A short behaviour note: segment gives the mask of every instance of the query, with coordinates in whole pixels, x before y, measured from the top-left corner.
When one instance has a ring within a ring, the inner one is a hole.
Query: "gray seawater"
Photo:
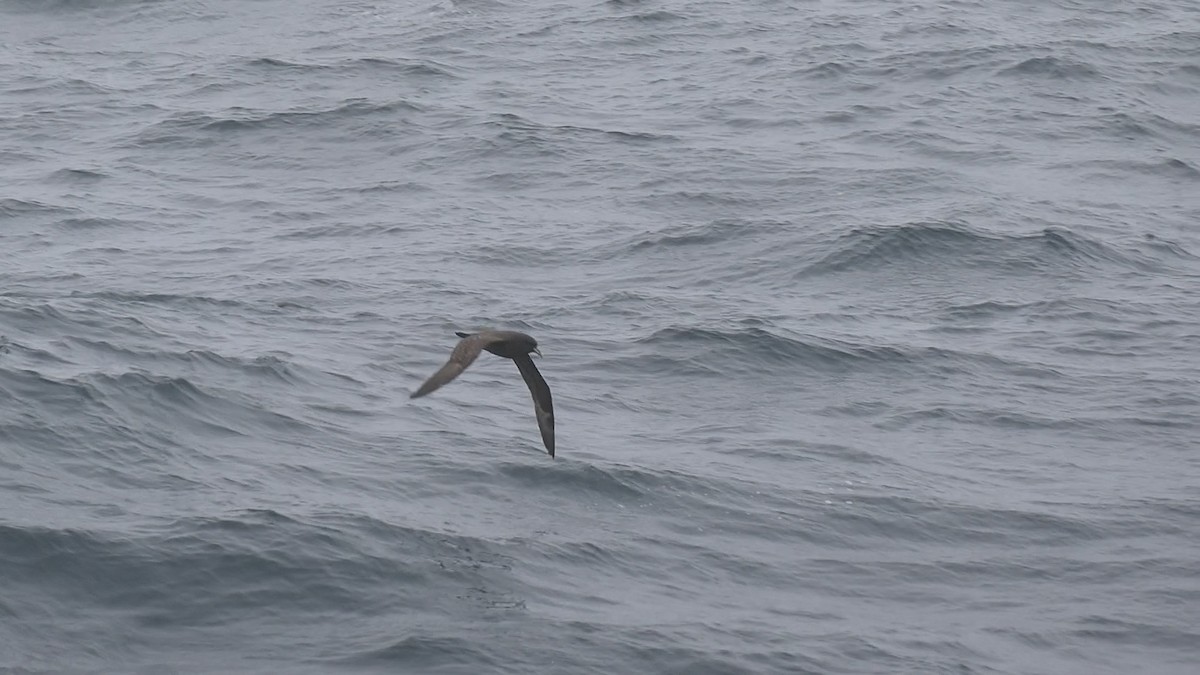
[[[0,19],[0,671],[15,673],[1200,673],[1200,10],[1192,0],[997,2],[574,0],[534,2],[4,0]],[[558,459],[542,451],[529,395],[512,363],[486,354],[454,384],[415,402],[407,395],[446,359],[458,331],[490,326],[528,331],[540,340],[558,419]]]

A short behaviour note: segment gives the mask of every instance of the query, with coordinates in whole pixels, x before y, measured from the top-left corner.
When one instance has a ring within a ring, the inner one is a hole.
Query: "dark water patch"
[[[128,224],[121,220],[113,218],[91,217],[85,217],[83,218],[70,218],[59,221],[56,226],[68,230],[97,230],[124,227]],[[125,251],[121,249],[112,249],[108,252],[115,253],[124,253]]]
[[[896,111],[892,108],[883,106],[875,106],[860,104],[855,104],[842,110],[834,111],[824,114],[820,119],[825,122],[836,124],[842,124],[859,123],[867,120],[880,118]]]
[[[22,219],[39,216],[54,216],[69,213],[79,213],[78,209],[62,206],[49,204],[34,200],[24,200],[12,198],[2,198],[0,202],[0,219]]]
[[[1098,72],[1093,66],[1061,57],[1048,56],[1030,58],[1010,67],[1000,71],[1000,75],[1035,76],[1064,80],[1084,80],[1096,77]]]
[[[838,61],[829,61],[814,65],[799,71],[799,75],[813,79],[840,79],[853,71],[856,66]]]
[[[881,401],[854,401],[849,403],[834,405],[823,409],[823,412],[834,415],[861,418],[873,418],[878,416],[891,409],[891,405]]]
[[[73,169],[65,168],[54,171],[46,177],[49,182],[72,185],[93,184],[109,178],[108,174],[99,171],[80,169]]]
[[[678,137],[673,135],[640,131],[618,130],[594,128],[590,127],[575,127],[563,124],[560,128],[595,134],[601,134],[606,138],[625,143],[636,144],[649,144],[679,141]]]

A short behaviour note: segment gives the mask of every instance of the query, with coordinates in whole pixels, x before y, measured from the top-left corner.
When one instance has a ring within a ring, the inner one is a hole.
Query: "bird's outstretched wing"
[[[411,394],[409,398],[417,398],[428,394],[451,381],[464,371],[479,355],[484,347],[495,338],[484,333],[480,334],[466,335],[453,350],[447,363],[424,382],[417,391]]]
[[[535,411],[544,444],[552,458],[555,453],[554,420],[552,399],[550,390],[546,382],[539,372],[530,356],[526,354],[513,358],[531,392],[535,407]]]

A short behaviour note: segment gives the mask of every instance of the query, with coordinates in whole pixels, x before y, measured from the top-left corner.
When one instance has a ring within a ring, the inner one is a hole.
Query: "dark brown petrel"
[[[526,334],[513,331],[488,331],[471,334],[455,332],[462,339],[454,349],[447,363],[427,380],[409,398],[417,398],[432,392],[451,381],[464,371],[479,355],[482,350],[511,359],[515,362],[531,392],[534,403],[536,416],[544,444],[551,457],[555,456],[554,422],[551,392],[547,384],[535,366],[530,353],[541,355],[535,339]]]

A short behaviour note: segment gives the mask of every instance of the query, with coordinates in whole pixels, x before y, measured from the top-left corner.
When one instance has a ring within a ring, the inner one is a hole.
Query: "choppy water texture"
[[[897,673],[1194,674],[1200,667],[1200,14],[1194,1],[949,3],[608,0],[418,2],[9,0],[0,12],[0,671],[19,673]],[[529,395],[511,362],[487,355],[437,395],[411,402],[407,395],[447,357],[458,331],[490,326],[528,331],[540,340],[558,419],[558,460],[542,451]]]

